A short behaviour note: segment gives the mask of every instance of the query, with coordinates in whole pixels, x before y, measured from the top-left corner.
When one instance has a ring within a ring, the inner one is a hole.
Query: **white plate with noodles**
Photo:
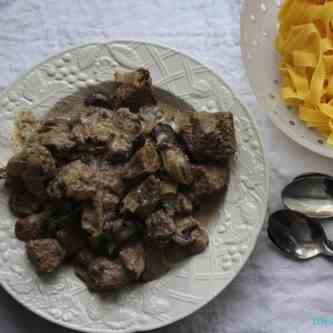
[[[333,33],[331,16],[333,18],[333,2],[309,0],[249,0],[244,2],[241,23],[241,42],[243,59],[252,88],[265,113],[270,117],[274,124],[292,139],[301,145],[323,156],[333,158]]]

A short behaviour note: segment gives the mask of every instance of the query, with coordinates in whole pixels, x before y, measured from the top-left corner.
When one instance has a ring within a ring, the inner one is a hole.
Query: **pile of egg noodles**
[[[333,1],[325,0],[285,0],[279,14],[279,20],[280,24],[277,41],[277,49],[281,56],[282,97],[287,105],[295,107],[301,120],[303,120],[308,127],[318,129],[327,139],[327,143],[333,145]]]

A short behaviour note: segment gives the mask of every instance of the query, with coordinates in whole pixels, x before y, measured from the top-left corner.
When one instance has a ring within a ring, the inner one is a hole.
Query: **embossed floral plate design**
[[[279,68],[279,57],[275,48],[275,42],[278,30],[278,14],[283,0],[244,0],[241,18],[241,44],[243,60],[251,86],[263,111],[269,116],[272,121],[283,133],[302,146],[316,153],[333,159],[333,147],[325,143],[325,138],[321,136],[318,132],[305,126],[293,108],[287,108],[281,97],[281,90]]]
[[[196,109],[214,112],[218,110],[231,111],[234,115],[239,149],[232,164],[230,185],[223,204],[214,213],[209,224],[210,246],[204,253],[183,262],[159,280],[126,289],[122,292],[101,296],[90,293],[85,286],[74,274],[71,268],[63,268],[55,275],[46,279],[38,276],[31,267],[25,255],[23,244],[14,238],[14,218],[8,210],[6,193],[1,185],[0,206],[0,280],[3,287],[17,300],[35,313],[51,321],[70,328],[87,332],[131,332],[152,329],[169,324],[194,312],[211,300],[229,284],[242,268],[253,249],[264,220],[267,205],[268,189],[268,173],[258,132],[249,113],[221,79],[205,66],[185,55],[168,48],[146,43],[121,41],[112,43],[85,45],[62,53],[37,66],[10,87],[0,98],[0,162],[5,164],[13,152],[12,136],[17,113],[30,109],[40,117],[64,97],[72,95],[79,89],[110,81],[115,70],[119,68],[132,69],[142,66],[149,68],[155,85],[182,98]]]

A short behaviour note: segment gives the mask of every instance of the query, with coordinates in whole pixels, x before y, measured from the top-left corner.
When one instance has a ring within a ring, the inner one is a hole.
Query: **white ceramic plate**
[[[220,110],[233,112],[235,119],[239,150],[232,164],[231,182],[223,205],[215,213],[209,226],[210,246],[204,253],[185,261],[159,280],[102,297],[89,293],[85,286],[74,274],[71,268],[64,268],[51,278],[42,279],[36,275],[26,257],[22,243],[14,238],[14,218],[9,212],[4,190],[0,197],[0,279],[3,287],[18,301],[37,314],[51,321],[70,328],[88,332],[131,332],[157,328],[171,323],[192,313],[204,305],[222,291],[238,273],[252,251],[263,223],[267,205],[268,189],[268,175],[261,142],[257,130],[249,113],[221,79],[205,66],[185,55],[165,47],[144,43],[123,41],[114,43],[85,45],[62,53],[37,66],[8,89],[0,99],[0,141],[0,159],[4,164],[12,154],[12,143],[11,139],[16,113],[25,110],[32,110],[39,115],[45,114],[57,101],[76,92],[78,88],[90,86],[100,82],[111,80],[116,67],[131,69],[144,65],[150,69],[154,84],[181,97],[199,110],[215,111]]]
[[[280,78],[278,68],[279,59],[275,47],[275,41],[278,29],[278,24],[277,15],[282,2],[281,0],[244,0],[241,21],[241,46],[243,59],[252,88],[262,109],[271,119],[276,126],[297,143],[321,155],[331,158],[333,158],[333,148],[325,143],[325,139],[317,132],[306,127],[303,122],[299,120],[296,113],[291,109],[286,108],[280,96]]]

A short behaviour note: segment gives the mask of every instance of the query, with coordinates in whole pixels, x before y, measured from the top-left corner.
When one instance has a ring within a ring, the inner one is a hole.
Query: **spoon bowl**
[[[333,217],[333,177],[327,175],[316,173],[306,174],[295,178],[290,184],[286,186],[282,192],[282,202],[288,209],[305,215],[310,218],[321,219],[325,219]]]
[[[304,260],[313,258],[319,255],[333,256],[333,249],[330,248],[325,232],[320,223],[311,220],[301,214],[287,210],[280,210],[271,215],[268,222],[268,236],[277,247],[284,253],[294,258]]]

